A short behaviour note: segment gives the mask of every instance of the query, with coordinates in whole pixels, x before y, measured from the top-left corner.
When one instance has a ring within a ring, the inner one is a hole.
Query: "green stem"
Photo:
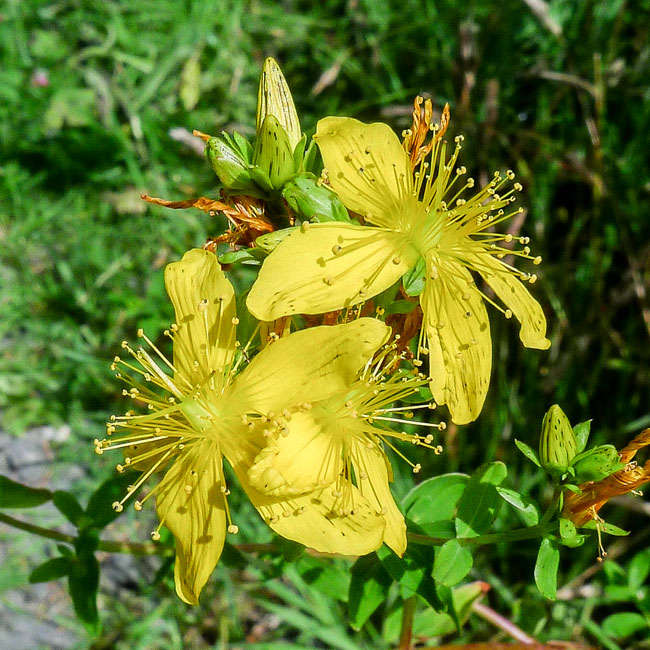
[[[152,555],[161,555],[173,552],[173,548],[170,544],[152,543],[139,543],[104,540],[98,542],[97,550],[115,553],[125,553],[137,556]],[[20,520],[0,512],[0,521],[15,528],[26,531],[41,537],[72,545],[76,543],[77,537],[46,528]],[[234,545],[239,551],[257,553],[276,550],[276,544],[246,544]]]
[[[541,523],[531,527],[497,533],[487,534],[469,538],[457,538],[458,543],[463,546],[474,546],[531,539],[542,537],[555,528],[555,524]],[[422,545],[437,546],[442,545],[451,538],[438,538],[412,533],[407,533],[408,540],[413,543]]]
[[[413,623],[416,606],[416,595],[414,595],[404,600],[403,608],[401,629],[398,647],[398,650],[411,650],[412,646],[412,639]]]

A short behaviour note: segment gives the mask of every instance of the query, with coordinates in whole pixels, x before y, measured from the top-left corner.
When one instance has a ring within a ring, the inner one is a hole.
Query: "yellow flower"
[[[642,466],[638,465],[634,458],[637,452],[650,444],[650,429],[646,429],[635,438],[619,452],[620,462],[625,463],[625,467],[597,482],[590,482],[580,485],[580,493],[570,493],[566,495],[562,512],[562,516],[571,520],[576,526],[581,526],[591,520],[599,520],[597,513],[611,498],[634,491],[650,481],[650,459]]]
[[[393,343],[365,366],[355,381],[323,400],[304,404],[301,410],[293,415],[284,432],[273,437],[268,446],[258,455],[248,473],[251,484],[265,494],[283,496],[304,494],[326,486],[337,501],[337,511],[344,515],[356,511],[358,495],[366,498],[386,519],[383,541],[400,557],[406,549],[406,528],[403,517],[392,497],[389,486],[393,479],[391,465],[386,455],[386,445],[411,464],[414,473],[419,473],[420,465],[411,463],[394,445],[393,440],[399,440],[426,447],[439,454],[443,448],[433,445],[433,435],[410,434],[388,428],[389,424],[410,424],[442,430],[446,425],[411,421],[414,409],[431,408],[429,404],[414,406],[390,407],[393,403],[411,396],[427,383],[425,376],[394,370],[402,358],[394,352],[397,344]]]
[[[461,424],[474,420],[480,412],[488,389],[491,367],[491,338],[484,300],[496,304],[477,287],[473,273],[481,276],[507,308],[498,307],[508,317],[515,315],[521,323],[520,338],[527,347],[547,349],[546,322],[542,309],[521,281],[534,282],[537,276],[519,272],[503,258],[510,254],[541,262],[531,256],[527,240],[493,232],[493,227],[521,211],[507,212],[515,190],[503,191],[502,186],[515,175],[509,171],[504,179],[497,173],[489,184],[468,198],[462,196],[475,185],[473,179],[461,180],[467,170],[455,167],[462,140],[460,135],[448,160],[445,141],[435,139],[429,161],[421,160],[413,173],[408,155],[391,129],[383,123],[365,124],[350,118],[327,117],[319,122],[315,136],[332,186],[348,209],[361,215],[370,226],[339,223],[304,224],[285,239],[266,260],[246,302],[252,314],[265,321],[296,313],[314,314],[350,307],[384,291],[419,264],[424,274],[425,286],[420,299],[424,317],[419,349],[429,354],[430,386],[436,401],[448,405],[454,422]],[[500,244],[517,239],[525,248],[514,251]]]
[[[130,388],[123,393],[148,407],[148,414],[113,416],[107,426],[108,438],[95,443],[98,454],[108,449],[124,449],[125,459],[118,469],[133,468],[143,473],[114,507],[118,512],[129,497],[138,497],[144,482],[155,472],[166,472],[160,482],[143,498],[133,504],[137,510],[154,494],[160,525],[151,536],[157,540],[162,524],[174,534],[177,552],[175,574],[177,594],[185,601],[193,604],[219,559],[227,532],[239,532],[229,513],[223,462],[224,456],[262,518],[279,534],[323,552],[365,554],[381,546],[386,523],[373,501],[354,489],[355,514],[341,513],[331,489],[321,488],[310,494],[279,496],[259,493],[250,483],[246,472],[270,439],[287,430],[287,422],[309,402],[324,401],[346,389],[390,335],[389,328],[375,319],[363,318],[348,324],[300,331],[269,345],[246,366],[247,353],[236,340],[235,293],[212,253],[199,249],[188,252],[180,262],[170,264],[165,271],[165,286],[175,308],[176,322],[166,333],[173,341],[173,362],[169,361],[140,330],[151,351],[123,346],[135,361],[116,358],[113,367]]]

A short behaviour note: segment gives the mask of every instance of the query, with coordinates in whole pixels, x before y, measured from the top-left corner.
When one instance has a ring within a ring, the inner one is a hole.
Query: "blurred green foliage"
[[[533,251],[544,258],[534,290],[547,312],[553,344],[548,353],[522,349],[514,323],[492,317],[495,361],[489,400],[478,422],[461,430],[450,427],[443,456],[423,460],[422,477],[450,471],[472,471],[481,463],[503,460],[523,493],[546,487],[527,478],[514,436],[535,446],[542,416],[551,403],[559,403],[573,422],[594,418],[594,443],[612,442],[619,447],[650,422],[650,151],[644,138],[650,129],[650,0],[551,0],[544,14],[535,15],[525,1],[377,0],[272,1],[134,0],[127,2],[8,0],[0,10],[0,402],[2,428],[16,434],[33,424],[71,422],[76,435],[67,455],[90,463],[92,447],[78,444],[101,436],[106,415],[124,409],[108,367],[123,338],[133,338],[137,326],[156,336],[172,317],[162,281],[162,267],[224,226],[200,212],[153,209],[139,199],[140,192],[172,199],[217,195],[214,173],[190,143],[193,127],[212,134],[234,129],[253,134],[257,80],[262,60],[272,54],[282,65],[306,131],[312,132],[320,116],[337,114],[390,122],[398,131],[409,125],[412,99],[417,92],[431,97],[437,110],[449,101],[452,115],[450,134],[466,135],[461,163],[478,179],[498,169],[513,168],[524,185],[525,222],[512,225],[531,237]],[[201,643],[250,634],[239,621],[267,620],[249,586],[269,569],[262,566],[232,573],[221,566],[201,613],[156,599],[114,612],[116,630],[135,647],[204,647]],[[612,645],[618,623],[635,639],[639,617],[619,621],[600,609],[609,600],[560,602],[550,608],[535,592],[530,578],[537,548],[523,544],[516,549],[493,549],[475,562],[474,573],[492,584],[496,604],[530,633],[565,639],[577,628]],[[305,619],[278,617],[295,632],[296,648],[317,638],[324,647],[339,647],[346,630],[342,611],[329,601],[310,610],[319,622],[312,630]],[[300,575],[280,594],[280,582],[265,588],[264,602],[291,604],[305,591]],[[562,570],[569,579],[593,562],[594,548],[586,544]],[[397,467],[395,491],[403,497],[412,485],[410,473]],[[473,622],[465,640],[485,637],[485,624]],[[159,646],[148,645],[160,618],[166,621]],[[243,512],[253,540],[260,529],[251,513]],[[367,638],[376,641],[381,630],[381,616],[372,625]],[[635,528],[624,512],[613,521]],[[625,582],[612,574],[611,585]]]

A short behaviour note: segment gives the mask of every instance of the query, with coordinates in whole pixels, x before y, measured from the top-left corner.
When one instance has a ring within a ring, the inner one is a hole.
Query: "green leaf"
[[[413,545],[408,548],[404,557],[400,558],[385,546],[380,547],[376,552],[384,567],[393,579],[406,589],[408,595],[419,594],[434,608],[439,608],[440,604],[436,590],[436,586],[431,576],[433,565],[433,555],[429,547],[424,547]]]
[[[69,492],[59,490],[59,491],[54,492],[52,500],[57,509],[74,525],[78,526],[80,521],[84,514],[84,510],[83,509],[75,497]]]
[[[99,564],[93,554],[80,557],[71,563],[68,579],[69,591],[72,599],[75,612],[86,628],[92,636],[97,636],[101,628],[98,613],[96,600],[99,581]]]
[[[104,481],[95,491],[90,498],[86,510],[86,514],[89,518],[89,526],[93,526],[99,528],[103,528],[116,519],[120,514],[113,509],[112,505],[115,501],[119,501],[126,494],[127,486],[133,484],[139,475],[135,472],[126,472],[111,477]]]
[[[379,606],[386,600],[387,594],[393,581],[375,554],[371,554],[366,556],[359,558],[351,568],[351,579],[348,600],[348,610],[351,626],[358,631]]]
[[[348,601],[351,578],[347,565],[330,564],[330,562],[324,563],[323,560],[303,555],[297,564],[298,569],[306,583],[312,588],[324,594],[341,602],[347,602]]]
[[[646,548],[635,555],[628,565],[627,573],[628,585],[633,589],[637,589],[642,586],[650,573],[650,548]]]
[[[548,599],[555,600],[557,591],[557,573],[559,565],[559,550],[556,544],[549,538],[544,538],[541,542],[534,571],[534,576],[536,584],[540,592]]]
[[[56,580],[69,574],[72,563],[70,559],[66,557],[57,557],[48,560],[34,569],[29,577],[29,583],[35,583],[46,582]]]
[[[610,615],[602,622],[602,630],[608,635],[615,638],[625,638],[643,630],[648,630],[650,627],[648,622],[644,616],[635,612],[623,612]]]
[[[60,131],[64,126],[75,127],[87,126],[97,120],[94,113],[95,101],[95,94],[93,90],[85,88],[63,88],[57,90],[51,99],[50,104],[44,116],[44,131],[55,132]]]
[[[630,532],[616,526],[603,521],[598,522],[595,520],[590,520],[582,526],[582,528],[592,530],[599,530],[610,535],[615,536],[626,536],[630,534]]]
[[[49,490],[32,488],[12,480],[4,476],[0,476],[0,508],[10,509],[15,508],[30,508],[38,506],[51,500],[53,495]]]
[[[423,292],[425,287],[426,265],[423,257],[419,257],[415,265],[408,270],[402,277],[402,284],[407,295],[412,296],[418,296]]]
[[[579,453],[585,450],[588,440],[590,434],[590,430],[592,419],[575,425],[573,428],[573,431],[576,438],[577,445],[577,449]]]
[[[457,505],[469,480],[469,475],[457,473],[451,473],[425,480],[408,493],[402,504],[408,520],[414,524],[425,534],[436,537],[454,536],[454,529],[449,525],[455,515]],[[440,535],[441,530],[440,521],[445,523],[444,531],[448,531],[448,535]]]
[[[436,550],[433,571],[433,576],[436,581],[444,585],[451,587],[459,583],[471,570],[473,563],[472,553],[465,547],[460,545],[459,540],[452,539]]]
[[[495,487],[501,483],[507,475],[507,468],[502,462],[498,461],[479,468],[467,485],[459,502],[455,522],[457,536],[461,538],[478,536],[486,531],[492,524],[496,518],[503,502]]]
[[[513,490],[499,486],[495,488],[504,500],[517,509],[517,513],[526,526],[535,526],[539,521],[539,512],[535,503],[527,497]]]
[[[530,460],[536,465],[541,468],[541,464],[536,453],[530,446],[523,442],[516,439],[514,441],[518,449]]]
[[[583,544],[586,538],[586,536],[577,533],[576,527],[573,522],[565,518],[559,518],[559,531],[561,540],[563,545],[573,548],[577,547]]]

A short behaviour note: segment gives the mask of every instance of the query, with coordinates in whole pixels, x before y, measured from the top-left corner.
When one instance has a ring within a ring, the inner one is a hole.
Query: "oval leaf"
[[[465,547],[460,544],[458,540],[452,539],[436,550],[433,572],[433,576],[435,580],[449,587],[456,585],[468,574],[471,569],[473,564],[473,560],[471,552]]]
[[[56,580],[69,574],[71,567],[71,562],[69,558],[65,557],[57,557],[49,560],[34,569],[29,577],[29,582],[32,583],[46,582]]]
[[[559,565],[559,550],[556,544],[550,538],[544,538],[541,543],[534,572],[534,576],[536,584],[540,592],[548,599],[555,600],[557,591],[557,573]]]
[[[0,508],[10,509],[13,508],[30,508],[38,506],[51,500],[53,495],[48,489],[36,489],[11,480],[4,476],[0,476]]]

